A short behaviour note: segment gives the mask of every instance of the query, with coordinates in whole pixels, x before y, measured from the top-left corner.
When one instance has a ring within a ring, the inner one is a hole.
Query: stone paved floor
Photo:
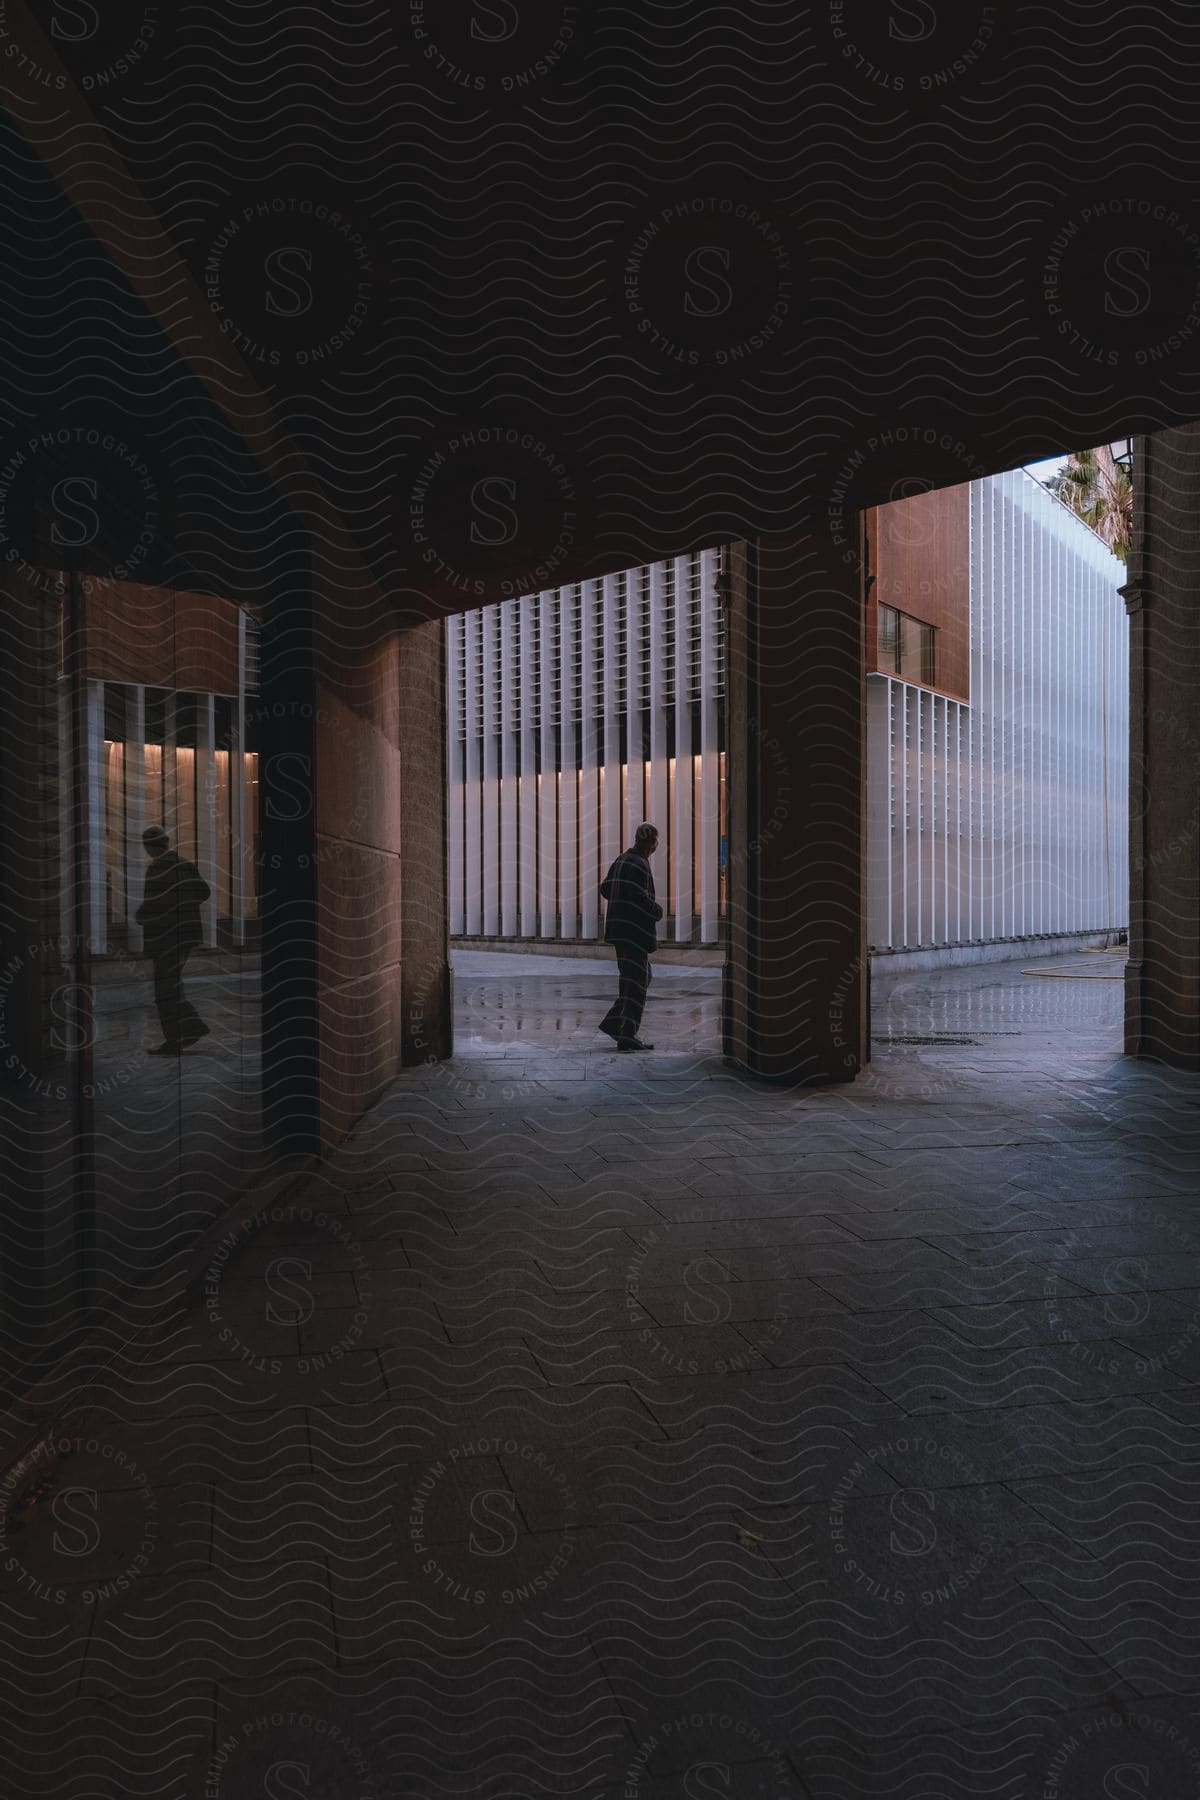
[[[656,1054],[621,1058],[591,1029],[611,989],[612,965],[462,954],[457,961],[459,1056],[397,1083],[321,1176],[240,1231],[198,1272],[194,1304],[84,1408],[62,1403],[43,1447],[3,1479],[0,1563],[10,1651],[1,1701],[16,1748],[9,1792],[182,1800],[448,1800],[679,1800],[685,1796],[1042,1800],[1200,1792],[1200,1237],[1196,1082],[1122,1060],[1119,959],[1058,958],[1037,966],[1102,978],[1040,979],[1012,963],[878,984],[871,1071],[852,1087],[790,1094],[746,1082],[718,1059],[714,971],[658,970],[645,1025]]]
[[[160,1270],[179,1242],[179,1218],[186,1215],[195,1231],[222,1212],[259,1156],[261,1057],[261,982],[257,956],[204,952],[188,958],[184,991],[210,1028],[210,1035],[176,1058],[159,1058],[146,1052],[163,1040],[153,1002],[149,961],[119,957],[99,966],[94,996],[95,1038],[92,1077],[95,1092],[96,1162],[95,1262],[104,1289],[119,1290],[122,1275],[139,1278]]]

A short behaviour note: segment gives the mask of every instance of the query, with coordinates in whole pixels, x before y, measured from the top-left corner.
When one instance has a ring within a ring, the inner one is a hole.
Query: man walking
[[[599,890],[606,902],[605,941],[615,947],[619,977],[619,995],[598,1028],[616,1040],[619,1051],[630,1052],[654,1049],[637,1037],[650,977],[649,958],[656,946],[656,924],[662,917],[662,907],[657,904],[649,860],[658,846],[658,831],[651,823],[638,826],[633,847],[615,858]]]
[[[144,930],[145,947],[153,962],[154,996],[165,1041],[149,1054],[176,1055],[210,1031],[192,1005],[183,998],[182,971],[188,955],[204,939],[199,909],[211,891],[194,864],[170,849],[170,837],[161,826],[150,826],[143,833],[143,843],[151,859],[145,882],[144,898],[135,915]]]

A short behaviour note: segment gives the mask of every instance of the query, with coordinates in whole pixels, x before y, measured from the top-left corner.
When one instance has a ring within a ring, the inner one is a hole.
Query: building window
[[[878,665],[881,671],[902,676],[908,679],[930,685],[936,684],[936,628],[882,603],[878,609]]]

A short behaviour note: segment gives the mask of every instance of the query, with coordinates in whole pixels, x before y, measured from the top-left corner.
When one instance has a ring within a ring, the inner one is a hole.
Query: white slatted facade
[[[868,678],[868,797],[869,941],[874,949],[912,949],[1118,929],[1127,925],[1128,638],[1120,562],[1034,478],[1020,470],[970,484],[970,705],[887,675]]]
[[[664,942],[716,944],[722,907],[723,760],[720,741],[724,680],[723,623],[717,591],[720,551],[713,549],[481,609],[447,621],[451,931],[453,935],[595,940],[602,930],[598,888],[605,869],[644,818],[657,823],[661,836],[653,870],[665,913]]]
[[[868,818],[869,942],[876,949],[919,949],[1122,928],[1127,922],[1128,653],[1122,564],[1030,475],[1019,471],[970,484],[970,704],[885,674],[868,677]],[[663,834],[653,869],[665,913],[660,942],[715,944],[720,939],[724,909],[723,619],[717,597],[718,551],[707,551],[482,609],[448,621],[451,932],[456,936],[595,940],[603,929],[598,889],[604,868],[644,817]]]

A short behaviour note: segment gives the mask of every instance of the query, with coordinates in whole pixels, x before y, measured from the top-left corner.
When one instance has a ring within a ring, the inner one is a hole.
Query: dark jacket
[[[662,916],[662,908],[656,903],[654,883],[648,859],[630,848],[615,859],[600,887],[600,894],[606,901],[605,942],[616,945],[630,945],[649,955],[657,946],[656,923]]]
[[[169,850],[151,862],[145,879],[144,898],[135,916],[144,929],[146,950],[152,955],[174,948],[192,948],[203,941],[200,906],[209,896],[211,890],[193,863]]]

